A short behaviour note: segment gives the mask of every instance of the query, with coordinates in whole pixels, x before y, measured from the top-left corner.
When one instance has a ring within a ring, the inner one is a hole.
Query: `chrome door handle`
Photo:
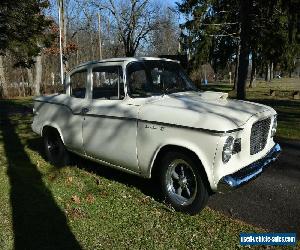
[[[82,108],[81,113],[84,114],[88,113],[89,112],[89,108]]]

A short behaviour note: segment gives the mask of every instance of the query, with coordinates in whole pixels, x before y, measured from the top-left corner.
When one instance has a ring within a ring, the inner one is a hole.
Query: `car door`
[[[69,111],[64,113],[64,117],[60,117],[64,125],[63,126],[62,131],[64,138],[64,142],[67,147],[72,150],[82,154],[84,153],[82,135],[82,125],[84,117],[83,115],[85,108],[89,105],[88,92],[89,81],[88,80],[88,67],[83,67],[75,70],[67,77],[67,92],[68,92],[64,101],[64,109],[68,109],[66,110]]]
[[[138,167],[136,144],[138,106],[131,105],[130,101],[125,99],[124,89],[123,72],[122,67],[117,65],[112,65],[108,66],[95,66],[92,70],[92,94],[89,109],[86,111],[83,123],[83,142],[86,155],[97,159],[129,170],[135,172],[139,172]]]

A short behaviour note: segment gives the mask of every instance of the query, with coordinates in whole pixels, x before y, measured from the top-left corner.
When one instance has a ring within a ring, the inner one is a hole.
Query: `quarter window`
[[[77,98],[85,98],[86,89],[87,75],[87,71],[85,70],[81,71],[80,71],[73,73],[70,77],[70,82],[71,96]]]

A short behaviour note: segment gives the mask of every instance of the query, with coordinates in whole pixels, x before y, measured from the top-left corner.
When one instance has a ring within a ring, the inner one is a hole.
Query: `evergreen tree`
[[[215,71],[224,67],[226,63],[236,59],[238,67],[237,78],[237,97],[244,100],[246,96],[246,83],[248,74],[249,58],[252,58],[252,67],[251,78],[253,80],[257,65],[261,65],[270,71],[271,65],[283,65],[285,69],[291,71],[294,65],[295,56],[299,55],[299,12],[300,0],[222,0],[185,0],[178,6],[180,12],[186,15],[187,20],[182,26],[185,30],[186,40],[189,41],[188,47],[193,55],[194,63],[203,63],[207,62],[211,63]]]
[[[0,31],[1,35],[0,42],[0,52],[2,55],[9,51],[13,53],[17,58],[19,63],[27,65],[33,64],[32,58],[38,55],[42,46],[48,45],[51,41],[51,37],[45,36],[45,32],[49,27],[51,23],[42,12],[43,9],[47,8],[49,4],[47,0],[22,0],[16,1],[6,0],[2,0],[0,8]]]
[[[2,0],[0,7],[0,58],[0,91],[2,96],[7,96],[7,83],[5,78],[4,63],[3,59],[6,53],[9,52],[14,55],[16,62],[15,66],[27,67],[28,68],[32,66],[35,62],[35,58],[39,55],[43,47],[48,46],[52,40],[52,36],[45,35],[45,32],[51,24],[51,21],[46,19],[45,15],[41,11],[48,7],[48,1],[44,0],[22,0],[16,1],[6,0]]]

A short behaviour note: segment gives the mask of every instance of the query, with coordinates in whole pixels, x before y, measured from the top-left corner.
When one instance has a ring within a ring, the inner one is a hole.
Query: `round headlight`
[[[226,140],[224,146],[223,145],[222,159],[224,163],[227,163],[230,159],[231,158],[234,144],[234,138],[231,136],[229,136]]]

